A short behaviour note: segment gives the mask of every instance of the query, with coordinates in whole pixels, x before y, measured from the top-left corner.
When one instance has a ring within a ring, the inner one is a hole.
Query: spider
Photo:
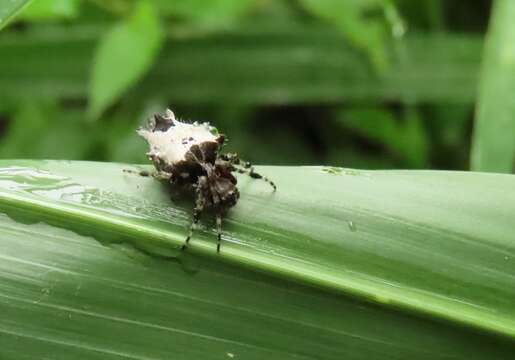
[[[240,195],[233,172],[246,174],[255,179],[262,179],[272,186],[275,193],[277,187],[272,181],[256,172],[250,163],[240,159],[237,154],[231,153],[221,154],[220,151],[225,142],[225,136],[207,123],[200,124],[196,122],[192,124],[179,121],[171,110],[167,109],[164,115],[156,114],[149,120],[147,129],[141,128],[136,132],[148,142],[150,149],[146,156],[154,163],[156,171],[152,172],[143,171],[138,173],[143,176],[151,176],[159,180],[167,182],[184,190],[193,191],[195,195],[195,205],[193,211],[193,220],[182,248],[183,251],[188,247],[190,239],[204,209],[213,208],[216,217],[217,239],[217,252],[220,252],[222,233],[222,219],[228,209],[236,205]],[[134,172],[129,170],[125,172]]]

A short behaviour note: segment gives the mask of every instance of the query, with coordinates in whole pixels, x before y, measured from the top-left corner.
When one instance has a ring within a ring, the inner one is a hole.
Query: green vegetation
[[[168,106],[185,119],[210,121],[229,135],[229,150],[236,151],[255,163],[328,165],[361,168],[404,168],[469,169],[474,110],[477,97],[484,36],[488,23],[488,0],[467,4],[456,1],[426,0],[416,4],[405,0],[333,1],[224,0],[210,1],[141,1],[45,0],[31,3],[0,35],[0,158],[47,158],[144,163],[144,144],[132,131],[150,114]],[[491,27],[490,44],[485,50],[479,104],[478,125],[474,134],[474,169],[511,172],[513,161],[512,101],[513,67],[499,63],[511,52],[511,5],[504,5]],[[28,1],[8,1],[2,11],[11,15]],[[63,140],[62,146],[54,146],[56,139]]]
[[[10,359],[404,359],[506,359],[515,351],[515,241],[515,178],[512,174],[515,157],[515,7],[511,0],[484,1],[336,0],[0,0],[0,247],[0,359]],[[213,219],[206,213],[186,253],[179,250],[191,221],[192,201],[187,196],[174,194],[156,180],[122,172],[126,168],[151,168],[147,165],[146,146],[134,131],[150,114],[170,107],[185,119],[209,121],[230,138],[227,148],[260,165],[258,169],[279,185],[276,194],[264,183],[239,176],[240,200],[225,219],[221,254],[217,254]],[[495,173],[465,172],[470,169]]]

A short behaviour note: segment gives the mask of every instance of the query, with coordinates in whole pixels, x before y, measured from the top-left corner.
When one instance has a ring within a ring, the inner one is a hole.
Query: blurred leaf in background
[[[22,103],[6,130],[5,140],[0,143],[0,157],[7,158],[65,159],[86,158],[91,154],[90,149],[96,145],[91,139],[83,134],[92,132],[91,128],[84,123],[80,112],[74,111],[62,112],[55,103],[43,103],[27,101]]]
[[[196,26],[208,29],[224,29],[229,28],[239,21],[250,9],[257,2],[253,0],[213,0],[209,1],[201,0],[191,0],[187,1],[177,0],[156,0],[156,5],[162,14],[170,16],[190,22],[190,26]]]
[[[472,169],[480,171],[501,172],[511,173],[514,167],[515,155],[515,24],[513,20],[515,16],[515,1],[507,0],[497,0],[494,7],[490,26],[486,41],[484,53],[479,91],[479,97],[476,109],[476,117],[473,148],[471,161]]]
[[[137,3],[131,15],[120,23],[114,25],[101,39],[94,59],[91,80],[89,112],[92,118],[96,118],[142,76],[152,65],[155,60],[162,43],[163,35],[159,22],[158,13],[151,2],[142,0]],[[165,82],[161,86],[166,87]]]
[[[80,0],[38,0],[36,1],[32,1],[28,7],[22,12],[18,18],[19,20],[36,21],[49,21],[59,19],[74,19],[79,15],[80,7]]]
[[[0,3],[0,29],[6,26],[9,21],[20,11],[30,3],[30,0],[2,0]]]
[[[382,9],[389,0],[353,0],[349,1],[329,0],[301,0],[301,2],[308,11],[332,24],[348,38],[350,42],[366,51],[369,55],[372,62],[378,70],[383,70],[387,67],[386,50],[387,29]]]
[[[417,113],[413,111],[403,116],[403,119],[397,119],[388,111],[381,109],[366,108],[362,109],[357,108],[355,109],[350,109],[341,114],[340,121],[343,126],[356,133],[378,143],[382,146],[394,156],[401,159],[412,168],[422,168],[426,167],[428,159],[428,143],[426,132]]]

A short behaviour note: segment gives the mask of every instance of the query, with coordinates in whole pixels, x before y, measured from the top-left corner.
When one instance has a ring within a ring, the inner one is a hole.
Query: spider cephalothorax
[[[196,123],[190,124],[177,120],[171,110],[167,110],[165,115],[156,114],[150,119],[148,128],[138,130],[138,134],[147,140],[150,149],[147,154],[157,170],[153,173],[144,172],[140,175],[152,176],[158,179],[167,181],[172,185],[195,191],[195,204],[192,223],[183,248],[186,248],[192,235],[194,225],[198,222],[203,209],[211,208],[215,211],[218,237],[217,250],[220,251],[222,217],[227,210],[236,204],[239,198],[239,192],[236,186],[237,181],[231,172],[245,173],[254,178],[260,178],[270,183],[275,190],[275,184],[254,171],[250,163],[241,161],[236,154],[219,154],[226,138],[207,123]]]

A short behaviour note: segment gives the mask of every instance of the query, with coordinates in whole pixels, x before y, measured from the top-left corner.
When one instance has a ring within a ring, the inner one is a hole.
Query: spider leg
[[[162,171],[156,171],[152,172],[148,171],[138,171],[127,169],[123,169],[123,172],[127,173],[134,174],[145,177],[152,177],[158,180],[169,180],[172,176],[172,174]]]
[[[184,250],[188,247],[189,243],[190,240],[193,234],[194,229],[198,223],[205,206],[205,200],[203,197],[202,190],[199,185],[197,185],[195,206],[193,210],[193,220],[190,226],[188,235],[181,249]]]
[[[221,159],[230,163],[231,165],[236,166],[240,166],[246,169],[248,169],[252,167],[251,163],[247,161],[245,161],[239,158],[238,154],[234,153],[227,153],[225,154],[220,155]]]
[[[215,208],[216,207],[220,204],[221,200],[220,196],[218,193],[214,183],[211,181],[210,180],[208,187],[209,185],[209,189],[211,197],[212,204]]]
[[[222,160],[230,162],[233,165],[238,165],[240,164],[240,160],[237,154],[235,153],[224,153],[226,154],[221,154],[220,157]]]
[[[262,179],[273,187],[273,189],[274,193],[277,189],[277,187],[274,182],[269,179],[266,177],[254,171],[253,167],[250,167],[250,169],[247,169],[235,168],[235,171],[241,174],[246,174],[255,179]]]
[[[137,171],[129,169],[123,169],[123,172],[131,174],[139,175],[140,176],[147,177],[151,176],[151,173],[148,171]]]
[[[221,252],[220,251],[222,236],[222,215],[221,213],[217,213],[216,216],[217,235],[217,253]]]
[[[167,181],[171,179],[172,178],[172,174],[167,172],[161,171],[156,171],[151,174],[151,176],[158,180],[167,180]]]
[[[210,170],[208,173],[207,180],[206,184],[209,188],[211,204],[216,210],[216,215],[217,237],[217,253],[221,252],[220,251],[222,234],[222,217],[223,209],[219,207],[222,203],[222,199],[216,188],[215,184],[216,178],[214,173]]]
[[[228,161],[232,166],[235,171],[242,174],[247,174],[251,177],[255,179],[261,179],[265,181],[270,184],[273,188],[275,193],[277,189],[275,183],[266,177],[254,171],[254,169],[252,165],[249,161],[245,161],[239,158],[239,156],[235,153],[228,153],[221,155],[222,160]]]

